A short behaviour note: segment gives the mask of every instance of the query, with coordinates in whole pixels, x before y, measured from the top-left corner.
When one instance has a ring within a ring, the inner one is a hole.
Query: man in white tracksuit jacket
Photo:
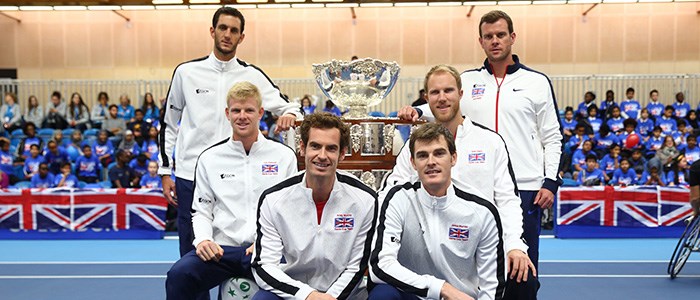
[[[336,171],[339,162],[343,159],[349,140],[349,128],[337,117],[327,113],[307,115],[301,126],[302,153],[305,158],[306,170],[265,191],[259,201],[257,232],[254,257],[252,265],[255,278],[261,289],[254,296],[254,300],[281,299],[365,299],[367,295],[362,281],[367,265],[374,220],[376,213],[376,193],[356,178]]]
[[[194,202],[192,206],[192,219],[195,250],[190,251],[174,264],[168,274],[166,282],[167,299],[193,299],[231,277],[244,277],[252,279],[250,265],[252,249],[248,249],[255,240],[257,201],[264,190],[297,172],[297,162],[295,152],[286,145],[265,138],[259,131],[259,123],[264,111],[261,105],[261,95],[255,86],[247,82],[239,82],[233,86],[229,92],[229,105],[225,112],[233,132],[232,136],[208,148],[200,155],[197,163],[194,190]]]
[[[501,221],[496,208],[491,202],[458,189],[451,182],[452,167],[458,162],[458,155],[452,133],[440,124],[431,123],[422,126],[413,133],[409,142],[412,165],[417,172],[419,181],[409,182],[394,186],[380,194],[381,206],[370,260],[371,280],[378,285],[371,290],[369,299],[383,300],[420,298],[425,299],[502,299],[505,291],[505,260]]]
[[[288,101],[262,70],[235,57],[237,47],[244,39],[245,19],[239,11],[230,7],[221,7],[214,15],[210,32],[214,42],[214,48],[209,56],[180,64],[174,72],[161,119],[159,167],[158,174],[162,176],[164,197],[172,204],[178,206],[178,228],[181,256],[191,251],[193,241],[190,210],[192,202],[192,197],[195,163],[197,158],[203,150],[230,135],[229,125],[225,117],[221,112],[226,106],[226,92],[235,82],[248,81],[255,85],[261,92],[263,105],[265,109],[279,116],[278,129],[287,130],[301,114],[299,105]],[[170,177],[174,168],[177,179],[177,186]],[[173,149],[177,153],[175,162],[173,158]]]

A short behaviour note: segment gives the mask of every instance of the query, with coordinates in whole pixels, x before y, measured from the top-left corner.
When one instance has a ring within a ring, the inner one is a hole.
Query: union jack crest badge
[[[471,163],[485,163],[486,159],[485,154],[484,152],[473,152],[468,154],[468,162]]]
[[[276,163],[264,163],[262,166],[262,175],[277,175],[278,173],[278,164]]]
[[[450,240],[463,241],[468,241],[469,237],[469,228],[466,226],[458,225],[454,225],[449,228],[449,238]]]
[[[337,230],[345,231],[352,230],[354,227],[354,219],[355,218],[350,215],[342,215],[342,214],[337,216],[334,220],[335,220],[334,225],[334,229]]]

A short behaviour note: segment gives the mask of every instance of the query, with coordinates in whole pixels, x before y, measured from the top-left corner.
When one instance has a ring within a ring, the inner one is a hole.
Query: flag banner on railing
[[[0,229],[16,231],[48,230],[55,231],[114,231],[135,229],[159,231],[164,231],[167,205],[160,189],[94,189],[54,188],[48,189],[0,190]]]
[[[684,218],[690,215],[691,209],[688,199],[689,193],[688,189],[677,187],[669,187],[665,188],[652,186],[620,187],[604,186],[606,187],[592,187],[560,188],[557,203],[557,225],[561,226],[572,225],[596,226],[633,227],[681,226]]]

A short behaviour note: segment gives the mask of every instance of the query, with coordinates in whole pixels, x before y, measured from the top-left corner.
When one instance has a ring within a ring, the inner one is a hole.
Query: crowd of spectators
[[[129,95],[121,94],[118,104],[111,104],[108,93],[104,92],[98,94],[98,104],[90,109],[79,93],[73,93],[67,103],[60,92],[54,91],[46,108],[42,108],[36,96],[29,96],[22,114],[16,94],[6,93],[0,111],[2,117],[0,129],[0,187],[35,188],[68,187],[161,188],[160,178],[157,174],[159,149],[158,142],[160,107],[151,93],[146,93],[139,108],[132,107]]]
[[[598,106],[595,101],[596,95],[592,92],[585,93],[584,98],[577,108],[567,107],[561,119],[565,142],[560,168],[560,175],[572,185],[594,186],[603,185],[627,186],[632,185],[687,186],[689,165],[700,158],[700,150],[697,139],[700,127],[697,117],[700,105],[694,111],[686,101],[683,92],[676,93],[674,104],[663,104],[659,99],[659,92],[655,90],[649,91],[649,102],[644,107],[635,97],[635,90],[631,87],[626,90],[625,99],[618,103],[612,90],[607,90],[605,100]]]

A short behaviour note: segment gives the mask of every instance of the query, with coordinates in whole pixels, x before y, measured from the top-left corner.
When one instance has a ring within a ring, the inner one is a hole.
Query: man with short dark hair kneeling
[[[501,221],[496,208],[492,203],[454,187],[451,181],[451,171],[457,160],[455,143],[450,131],[441,125],[432,123],[423,125],[412,134],[409,143],[412,165],[418,174],[418,178],[380,193],[381,204],[370,262],[370,278],[377,285],[371,290],[369,299],[467,299],[471,300],[502,299],[506,284],[506,270]]]

